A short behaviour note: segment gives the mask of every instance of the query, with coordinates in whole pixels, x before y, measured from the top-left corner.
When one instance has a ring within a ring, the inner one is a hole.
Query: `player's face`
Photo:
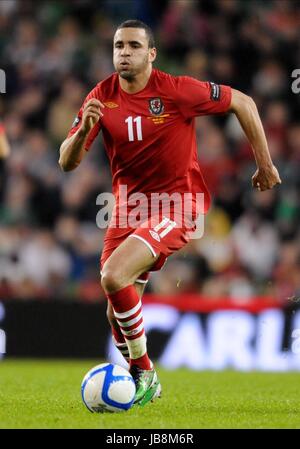
[[[156,49],[154,48],[150,49],[149,47],[147,34],[143,28],[123,28],[116,31],[114,38],[114,42],[113,61],[115,69],[121,77],[129,81],[134,79],[139,74],[144,72],[155,59],[156,55]]]

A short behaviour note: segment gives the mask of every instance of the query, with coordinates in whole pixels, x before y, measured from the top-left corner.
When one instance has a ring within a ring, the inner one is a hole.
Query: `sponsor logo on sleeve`
[[[221,90],[220,85],[216,84],[212,82],[210,82],[211,92],[210,99],[214,101],[220,101]]]

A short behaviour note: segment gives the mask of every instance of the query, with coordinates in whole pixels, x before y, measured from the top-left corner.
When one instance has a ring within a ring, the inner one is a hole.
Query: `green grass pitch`
[[[89,369],[100,361],[63,361],[11,360],[0,361],[0,428],[100,428],[109,429],[120,428],[135,429],[151,428],[155,429],[176,428],[196,429],[209,428],[300,428],[300,414],[299,373],[241,373],[232,371],[218,372],[195,372],[183,369],[173,371],[157,368],[163,388],[163,397],[144,407],[135,407],[128,411],[118,414],[92,414],[86,409],[81,400],[80,389],[82,378]]]

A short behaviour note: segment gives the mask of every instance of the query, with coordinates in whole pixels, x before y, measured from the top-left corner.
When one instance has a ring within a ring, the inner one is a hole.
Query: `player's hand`
[[[103,115],[102,109],[106,106],[98,100],[93,98],[88,101],[85,105],[83,111],[81,130],[86,133],[88,133],[95,125],[100,119]]]
[[[253,187],[259,189],[257,190],[264,191],[273,188],[276,184],[281,184],[281,180],[278,172],[275,166],[271,165],[270,167],[261,167],[257,169],[255,173],[252,177],[252,185]]]

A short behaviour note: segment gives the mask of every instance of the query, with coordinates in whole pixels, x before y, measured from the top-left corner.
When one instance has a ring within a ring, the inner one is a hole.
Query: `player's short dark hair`
[[[144,29],[148,38],[148,42],[149,48],[154,48],[155,46],[154,36],[152,31],[150,27],[146,24],[143,22],[139,20],[126,20],[119,25],[117,29],[128,28],[140,28]]]

